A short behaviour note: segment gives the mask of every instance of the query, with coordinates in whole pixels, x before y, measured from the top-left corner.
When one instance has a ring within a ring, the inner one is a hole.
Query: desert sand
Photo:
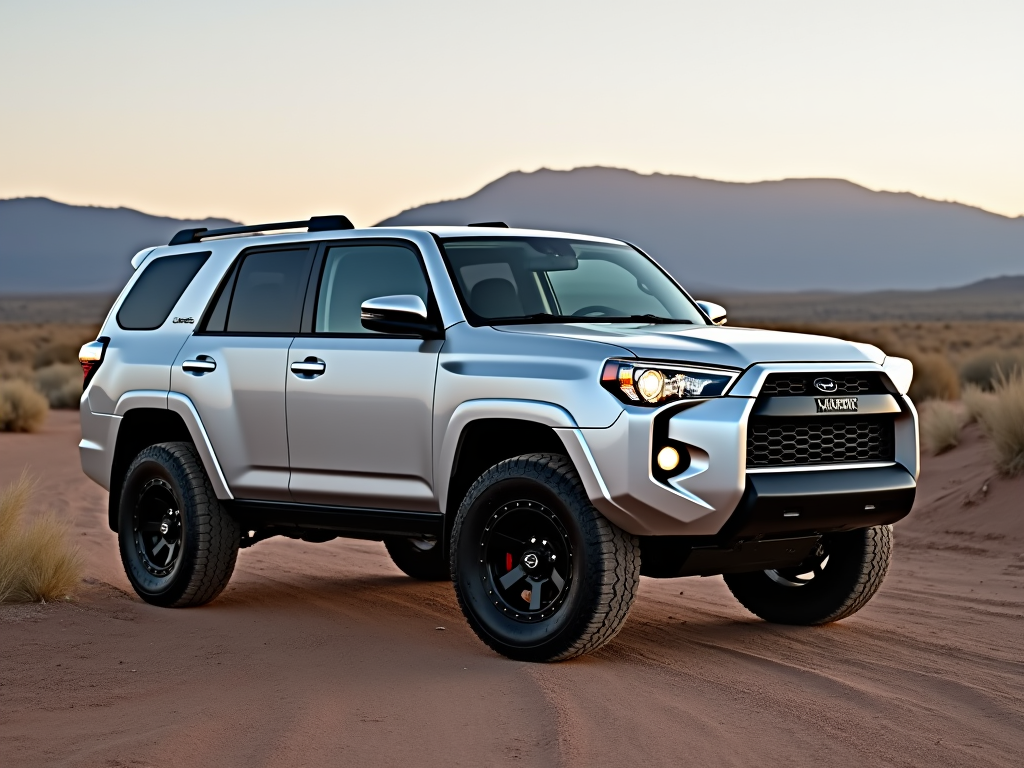
[[[338,540],[323,545],[272,539],[240,553],[233,581],[221,597],[203,609],[169,610],[148,606],[131,593],[105,520],[106,493],[81,474],[77,456],[77,413],[55,412],[39,435],[0,435],[0,485],[12,481],[26,466],[40,481],[35,504],[67,518],[86,561],[85,582],[75,601],[49,605],[0,606],[0,766],[222,766],[419,765],[970,766],[1024,766],[1024,481],[994,478],[983,437],[971,426],[961,446],[938,458],[926,457],[918,502],[912,515],[896,527],[895,562],[878,596],[856,616],[825,628],[774,627],[750,616],[735,602],[720,578],[644,581],[630,617],[619,637],[597,654],[557,665],[528,665],[498,657],[476,639],[459,613],[450,584],[420,584],[399,574],[380,543]]]

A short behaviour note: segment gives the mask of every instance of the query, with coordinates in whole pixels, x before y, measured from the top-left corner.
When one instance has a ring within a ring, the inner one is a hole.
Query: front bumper
[[[639,536],[743,536],[749,538],[800,531],[827,532],[895,522],[911,511],[919,463],[917,415],[908,397],[895,396],[901,412],[895,417],[895,461],[866,464],[839,464],[747,470],[747,426],[756,402],[756,391],[738,387],[750,376],[761,382],[767,373],[779,370],[813,371],[812,366],[755,366],[744,374],[733,391],[743,391],[745,396],[729,396],[655,409],[626,406],[614,424],[604,429],[557,429],[576,465],[592,502],[606,517],[625,530]],[[682,472],[663,481],[653,475],[652,457],[666,438],[689,453],[689,466]],[[835,371],[844,367],[831,364],[826,370]]]

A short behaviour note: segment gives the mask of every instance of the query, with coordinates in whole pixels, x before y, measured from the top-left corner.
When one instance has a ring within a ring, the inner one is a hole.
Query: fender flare
[[[204,468],[209,478],[216,497],[221,500],[230,500],[234,498],[229,488],[216,454],[200,416],[191,399],[180,393],[155,390],[135,390],[127,392],[120,397],[115,408],[114,415],[123,417],[130,411],[143,408],[169,410],[179,415],[185,424],[194,443]]]
[[[452,471],[461,437],[465,429],[470,423],[483,419],[510,419],[533,422],[551,428],[563,443],[579,474],[589,495],[601,497],[604,483],[589,451],[580,451],[578,426],[571,414],[561,406],[541,401],[506,399],[481,399],[463,402],[453,411],[446,427],[435,470],[437,499],[442,513],[446,511]]]

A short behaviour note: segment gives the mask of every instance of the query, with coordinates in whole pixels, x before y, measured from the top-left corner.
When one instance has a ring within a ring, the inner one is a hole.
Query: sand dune
[[[495,765],[1021,766],[1024,762],[1024,518],[1020,506],[1024,482],[993,478],[982,438],[971,429],[958,449],[925,463],[920,500],[913,515],[898,526],[895,564],[880,594],[857,616],[824,629],[768,626],[742,611],[719,578],[645,582],[625,629],[606,650],[574,662],[542,666],[508,661],[486,650],[466,626],[448,584],[423,585],[399,575],[378,543],[341,541],[321,545],[271,539],[241,553],[234,579],[222,597],[205,608],[174,611],[149,607],[131,593],[118,561],[115,537],[105,526],[106,494],[82,475],[77,464],[77,413],[55,412],[41,435],[0,435],[0,483],[10,482],[26,466],[42,480],[36,501],[70,519],[87,561],[87,583],[74,604],[0,606],[0,765],[148,766]]]

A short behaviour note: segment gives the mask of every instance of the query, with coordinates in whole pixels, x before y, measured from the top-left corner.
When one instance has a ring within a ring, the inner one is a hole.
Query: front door
[[[289,468],[285,396],[288,350],[300,327],[304,300],[315,247],[302,246],[285,250],[255,249],[242,255],[221,288],[209,315],[181,349],[172,370],[171,389],[190,397],[208,434],[231,491],[236,498],[290,501],[288,488]]]
[[[291,463],[290,490],[294,501],[354,507],[419,511],[439,511],[433,492],[431,427],[434,384],[441,342],[383,334],[365,330],[360,323],[360,305],[368,299],[394,295],[419,295],[429,306],[428,285],[418,250],[402,241],[329,246],[322,261],[312,332],[295,339],[288,356],[287,393],[287,416]]]

